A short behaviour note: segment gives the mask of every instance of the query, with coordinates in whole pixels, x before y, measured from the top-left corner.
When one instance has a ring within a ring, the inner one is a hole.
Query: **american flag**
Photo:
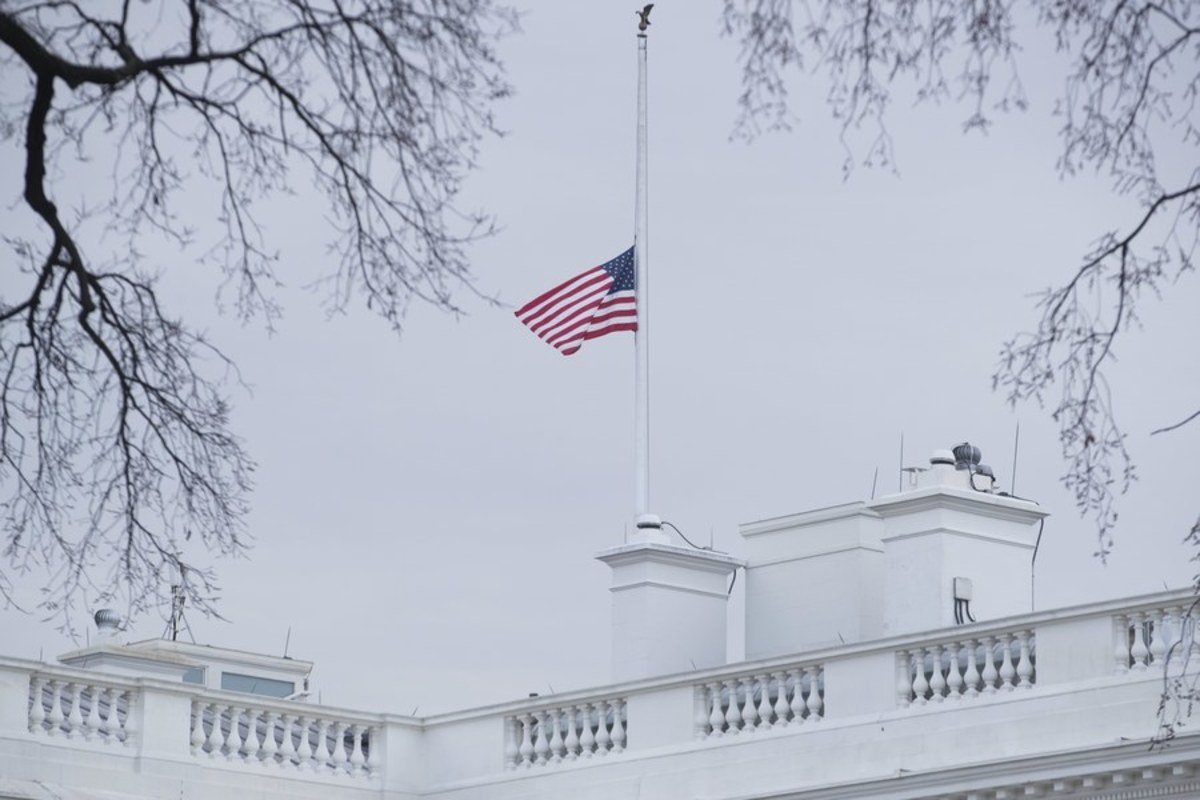
[[[578,351],[584,341],[618,331],[637,331],[635,284],[634,247],[610,261],[588,270],[540,295],[515,312],[516,317],[536,334],[565,355],[570,355]]]

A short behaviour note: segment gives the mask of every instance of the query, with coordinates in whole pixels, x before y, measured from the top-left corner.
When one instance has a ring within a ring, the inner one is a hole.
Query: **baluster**
[[[85,687],[88,700],[88,712],[83,721],[83,734],[86,741],[94,741],[98,736],[100,722],[98,696],[99,689],[96,685],[92,684]],[[81,689],[81,700],[83,692]]]
[[[562,731],[561,710],[556,709],[550,712],[553,721],[551,738],[549,743],[552,762],[559,763],[563,760],[564,742]]]
[[[102,710],[100,723],[99,734],[107,746],[118,739],[117,729],[119,722],[117,715],[117,703],[116,696],[117,690],[110,688],[100,689],[98,700]]]
[[[297,721],[297,731],[298,735],[296,755],[297,769],[302,770],[311,770],[317,768],[313,761],[313,751],[310,739],[311,735],[310,726],[312,722],[308,717],[301,715]]]
[[[773,706],[770,700],[770,685],[771,675],[767,673],[757,677],[755,680],[759,687],[760,693],[759,702],[757,710],[759,721],[758,726],[761,728],[770,728]]]
[[[709,731],[709,724],[708,719],[710,704],[707,687],[702,685],[693,687],[694,697],[694,715],[693,726],[695,738],[702,739],[706,737]]]
[[[1184,607],[1173,607],[1168,611],[1167,632],[1167,649],[1166,658],[1170,664],[1182,662],[1184,653]]]
[[[1015,668],[1012,659],[1011,648],[1013,640],[1012,635],[1007,633],[1002,636],[1003,644],[1003,658],[1000,670],[1000,676],[1002,680],[1002,684],[1001,689],[1006,692],[1011,692],[1014,688],[1013,680],[1016,674]]]
[[[724,683],[728,691],[728,705],[725,716],[726,730],[729,734],[735,735],[741,732],[742,715],[739,707],[738,692],[739,681],[735,680],[729,680]]]
[[[28,721],[29,732],[40,734],[44,732],[43,725],[46,718],[44,703],[44,689],[46,684],[45,679],[37,675],[32,675],[30,681],[30,705]]]
[[[293,739],[293,728],[296,721],[296,716],[285,712],[282,716],[281,729],[282,734],[279,752],[281,768],[292,767],[295,763],[297,753]]]
[[[807,714],[807,707],[803,696],[801,671],[797,668],[788,671],[792,681],[792,693],[789,705],[791,713],[791,722],[798,724],[803,723]]]
[[[930,681],[931,698],[934,702],[939,703],[943,702],[947,684],[942,672],[942,659],[943,647],[936,645],[932,649],[932,669]]]
[[[381,748],[375,746],[378,740],[378,726],[368,726],[364,732],[364,747],[366,759],[364,766],[367,777],[376,777],[383,770],[383,753]]]
[[[719,737],[723,735],[725,724],[725,719],[721,699],[721,684],[717,682],[709,684],[708,689],[711,705],[711,712],[709,716],[709,726],[712,736]]]
[[[596,742],[591,725],[591,721],[593,705],[589,703],[582,706],[581,723],[581,733],[580,740],[581,756],[585,758],[592,758]]]
[[[966,644],[966,651],[967,663],[966,672],[964,676],[964,683],[966,688],[965,697],[976,697],[979,693],[980,674],[978,670],[977,661],[977,652],[978,644],[977,640],[971,639]]]
[[[221,709],[218,704],[212,703],[209,707],[211,710],[211,725],[203,749],[207,752],[209,759],[214,758],[220,754],[222,741],[221,736]],[[110,712],[109,717],[111,718],[115,703],[110,704]]]
[[[983,672],[981,677],[984,685],[983,690],[984,694],[990,695],[996,693],[996,683],[998,675],[995,663],[994,644],[995,640],[991,635],[983,638],[983,646],[985,657],[985,663]]]
[[[76,682],[69,682],[64,689],[64,702],[69,692],[70,700],[70,711],[67,716],[67,738],[79,738],[83,732],[83,719],[81,711],[81,685]]]
[[[958,643],[956,642],[950,644],[948,656],[949,661],[948,668],[947,684],[948,690],[948,698],[956,701],[962,699],[962,693],[963,679],[961,673],[959,659],[960,649]]]
[[[743,730],[748,733],[754,733],[759,720],[759,716],[754,695],[755,682],[752,677],[739,679],[738,684],[742,689],[744,695],[743,726]]]
[[[255,749],[257,749],[257,734],[255,730],[249,707],[238,707],[233,718],[238,722],[235,732],[235,745],[231,754],[232,758],[244,761],[248,760],[250,753],[249,744],[252,734],[255,740]]]
[[[543,711],[537,713],[536,717],[537,721],[534,744],[535,763],[539,765],[544,765],[547,761],[547,756],[549,749],[547,731],[547,713]]]
[[[774,727],[784,727],[787,723],[787,719],[790,709],[788,702],[786,681],[787,677],[785,672],[779,672],[774,674],[777,690],[776,698],[774,706]]]
[[[1115,647],[1113,653],[1115,672],[1119,674],[1127,673],[1131,662],[1129,632],[1131,623],[1126,615],[1116,614],[1113,618]]]
[[[138,731],[135,710],[135,704],[141,702],[133,690],[121,690],[114,694],[114,702],[112,712],[117,724],[117,734],[122,744],[126,746],[137,740]],[[120,702],[123,697],[126,705],[124,720],[120,716]]]
[[[914,652],[914,677],[912,686],[913,702],[917,705],[922,706],[927,703],[926,695],[929,690],[929,684],[926,678],[924,665],[925,661],[925,652],[924,648],[917,648]]]
[[[625,718],[627,707],[626,702],[622,699],[618,699],[611,704],[613,709],[613,725],[611,733],[612,747],[612,751],[616,754],[624,751],[627,737],[626,730],[627,726]]]
[[[263,713],[265,726],[261,750],[264,767],[277,767],[276,756],[278,749],[276,738],[276,729],[280,716],[278,712],[268,710]]]
[[[518,750],[521,761],[521,765],[527,768],[532,765],[532,758],[534,751],[532,740],[532,715],[526,714],[521,719],[521,734],[522,738]]]
[[[334,748],[331,755],[331,769],[334,775],[342,776],[347,770],[347,755],[345,747],[345,740],[346,724],[341,722],[332,722],[332,728],[333,732]]]
[[[912,654],[906,650],[901,650],[896,653],[896,691],[897,707],[902,708],[909,707],[913,700]]]
[[[1161,665],[1166,653],[1166,644],[1164,636],[1164,625],[1165,615],[1161,609],[1150,612],[1150,630],[1151,638],[1149,650],[1149,663],[1156,665]]]
[[[1181,627],[1183,630],[1182,636],[1187,645],[1189,651],[1187,656],[1189,663],[1200,663],[1200,634],[1198,636],[1196,615],[1196,611],[1188,611],[1184,623]]]
[[[247,729],[244,745],[245,749],[244,756],[244,761],[258,763],[260,756],[261,742],[258,731],[259,711],[248,706],[245,710]]]
[[[504,756],[505,768],[509,770],[515,769],[520,764],[520,751],[519,747],[520,733],[520,724],[516,717],[507,717],[505,721],[505,747]]]
[[[1019,678],[1018,688],[1025,689],[1031,689],[1033,684],[1034,668],[1030,654],[1030,641],[1031,631],[1020,631],[1017,635],[1019,646],[1019,659],[1016,671]]]
[[[363,750],[363,737],[365,734],[365,730],[364,726],[357,724],[352,724],[350,729],[352,744],[352,751],[349,757],[349,768],[352,775],[360,775],[363,771],[366,760]]]
[[[50,701],[49,712],[46,718],[48,725],[47,735],[51,736],[57,736],[61,734],[60,728],[65,717],[62,711],[60,694],[61,682],[55,679],[50,679],[47,683],[49,689]]]
[[[607,718],[610,705],[607,701],[603,700],[596,704],[598,724],[596,734],[596,751],[598,755],[605,756],[610,752],[612,740],[607,723]]]
[[[567,727],[567,733],[564,741],[565,757],[567,761],[572,761],[578,758],[580,742],[578,731],[579,706],[571,706],[565,710],[565,714]]]
[[[810,690],[806,703],[809,713],[810,721],[820,721],[823,717],[823,701],[820,686],[823,674],[823,668],[811,665],[804,670],[810,681]]]
[[[205,740],[204,725],[203,727],[205,706],[200,700],[192,700],[192,712],[193,716],[190,740],[191,750],[192,755],[199,755],[202,751]],[[93,708],[98,707],[98,702],[93,701]]]
[[[1141,672],[1146,670],[1149,651],[1144,638],[1144,631],[1145,615],[1141,613],[1132,615],[1134,636],[1130,654],[1133,661],[1132,670]]]
[[[324,718],[316,719],[317,732],[316,747],[314,754],[314,770],[321,773],[331,772],[331,753],[328,740],[330,722]]]
[[[228,727],[225,733],[222,750],[227,760],[233,760],[236,756],[240,747],[240,733],[239,728],[240,712],[234,705],[226,705],[226,714],[228,718]]]

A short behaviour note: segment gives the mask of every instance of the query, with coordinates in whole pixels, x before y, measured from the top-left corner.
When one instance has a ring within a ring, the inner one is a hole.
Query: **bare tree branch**
[[[474,292],[464,247],[492,229],[488,217],[459,209],[456,195],[482,137],[495,133],[490,106],[509,92],[493,44],[516,25],[513,13],[489,0],[266,0],[251,5],[192,0],[170,5],[0,2],[0,66],[29,79],[16,126],[0,124],[0,138],[23,145],[25,161],[21,200],[42,229],[6,236],[8,278],[0,298],[0,513],[4,539],[0,595],[14,603],[16,576],[41,572],[45,587],[39,605],[66,626],[75,603],[123,599],[135,612],[162,601],[171,576],[186,573],[190,604],[212,612],[216,589],[209,556],[242,554],[250,542],[244,525],[254,463],[230,427],[226,381],[239,381],[235,367],[197,331],[163,307],[157,276],[199,260],[222,270],[241,317],[278,315],[276,261],[256,209],[297,184],[322,192],[331,220],[332,268],[324,278],[328,307],[342,310],[358,298],[400,330],[405,308],[414,298],[454,312],[456,291]],[[217,246],[197,247],[194,230],[177,215],[179,197],[205,184],[216,189]],[[97,203],[71,175],[69,164],[98,159],[112,163],[111,200]],[[142,244],[168,241],[180,260],[147,261]],[[87,233],[92,216],[101,221],[106,239]]]

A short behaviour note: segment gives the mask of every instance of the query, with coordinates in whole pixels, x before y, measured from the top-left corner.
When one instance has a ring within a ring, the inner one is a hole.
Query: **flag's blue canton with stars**
[[[592,268],[540,295],[515,312],[516,317],[536,334],[565,355],[571,355],[579,349],[584,341],[618,331],[637,331],[634,248],[631,247],[619,256],[597,267]]]

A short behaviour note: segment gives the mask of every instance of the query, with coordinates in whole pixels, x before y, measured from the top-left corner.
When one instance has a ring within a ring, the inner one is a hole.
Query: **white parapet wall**
[[[877,638],[882,634],[884,559],[881,517],[862,503],[853,503],[745,524],[740,527],[747,554],[745,615],[746,619],[745,651],[747,658],[755,659]]]
[[[1193,797],[1200,791],[1200,740],[1184,734],[1166,748],[1150,749],[1165,675],[1176,675],[1200,656],[1187,615],[1193,595],[1178,591],[877,639],[417,719],[319,705],[0,657],[0,798],[90,798],[103,786],[106,799],[175,797],[216,800],[234,795],[261,798],[507,800],[535,797],[604,798],[638,796],[677,800],[737,798],[937,798],[1043,796],[1110,797],[1101,791],[1140,791],[1120,797]]]
[[[688,549],[654,541],[640,541],[605,550],[595,557],[612,569],[612,679],[618,682],[725,664],[726,660],[727,601],[730,578],[743,561],[711,550]]]

